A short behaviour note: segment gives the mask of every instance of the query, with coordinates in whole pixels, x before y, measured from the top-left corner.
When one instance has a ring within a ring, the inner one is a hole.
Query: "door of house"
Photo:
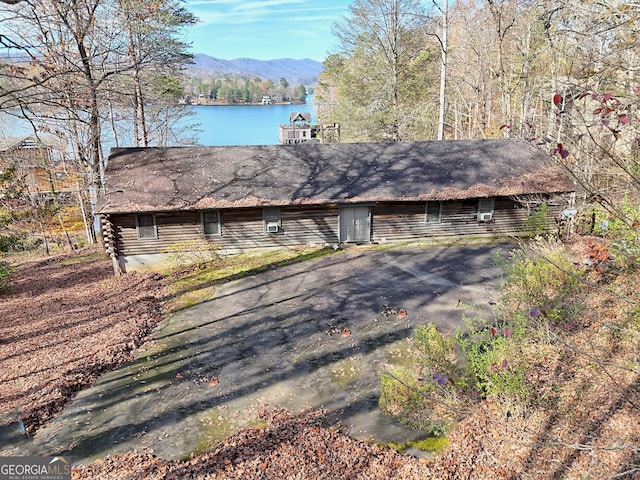
[[[359,206],[355,207],[341,207],[339,210],[339,242],[366,242],[370,241],[371,229],[371,212],[369,206]]]

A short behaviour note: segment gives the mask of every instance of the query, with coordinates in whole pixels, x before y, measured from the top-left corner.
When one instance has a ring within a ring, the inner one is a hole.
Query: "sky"
[[[186,33],[187,41],[191,41],[193,53],[202,53],[221,59],[250,58],[264,60],[287,58],[297,59],[310,58],[321,62],[336,49],[337,41],[331,33],[331,26],[335,21],[349,14],[350,0],[187,0],[183,6],[201,20],[198,24],[187,28]]]

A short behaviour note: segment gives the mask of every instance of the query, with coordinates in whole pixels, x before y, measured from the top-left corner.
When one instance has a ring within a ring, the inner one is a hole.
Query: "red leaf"
[[[508,127],[506,126],[508,125],[504,125],[504,124],[500,126],[499,129],[502,130]]]
[[[553,103],[557,106],[561,104],[562,100],[562,95],[558,93],[556,93],[553,97]]]
[[[494,338],[496,336],[497,332],[497,331],[495,327],[491,327],[491,334]]]
[[[605,93],[602,100],[604,102],[606,102],[613,98],[613,97],[611,93]]]
[[[598,108],[593,111],[593,114],[600,114],[603,110],[603,108],[601,107]]]
[[[630,118],[625,114],[619,116],[619,122],[623,125],[625,125],[629,123],[630,122]]]
[[[579,99],[582,99],[591,94],[589,93],[591,92],[583,92],[579,97]]]

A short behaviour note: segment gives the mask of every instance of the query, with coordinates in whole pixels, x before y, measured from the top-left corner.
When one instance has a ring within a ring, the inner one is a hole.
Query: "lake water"
[[[199,144],[209,146],[247,145],[265,145],[278,144],[278,125],[283,124],[288,124],[290,113],[295,112],[310,112],[312,116],[312,123],[316,123],[316,107],[308,100],[306,105],[268,105],[216,106],[196,106],[192,107],[196,115],[191,120],[199,125],[200,132],[195,135],[198,139]]]
[[[280,124],[288,124],[290,113],[295,112],[310,112],[312,116],[312,123],[317,123],[317,109],[313,102],[313,98],[310,94],[305,105],[263,105],[191,106],[196,116],[188,117],[185,121],[189,124],[197,124],[197,131],[190,132],[202,146],[255,145],[265,145],[278,144],[278,128]],[[0,113],[0,136],[6,135],[11,136],[29,135],[31,131],[30,125],[26,122]],[[107,153],[113,142],[108,138],[104,138],[103,145]],[[104,133],[106,137],[110,134],[105,124]],[[120,144],[124,147],[131,145]]]

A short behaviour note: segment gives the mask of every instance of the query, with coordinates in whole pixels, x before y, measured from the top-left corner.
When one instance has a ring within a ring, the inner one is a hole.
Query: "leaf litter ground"
[[[472,415],[459,423],[451,433],[451,446],[433,459],[421,460],[344,436],[338,428],[326,427],[321,412],[313,411],[296,414],[281,410],[263,411],[265,426],[245,429],[230,436],[211,450],[180,461],[166,461],[142,450],[116,455],[74,469],[74,479],[167,478],[408,478],[536,478],[640,478],[640,383],[637,371],[605,368],[637,349],[637,338],[616,339],[604,328],[611,320],[629,313],[616,302],[616,296],[604,290],[594,294],[590,305],[591,322],[571,338],[571,349],[550,349],[533,374],[552,391],[559,392],[554,404],[533,409],[524,415],[505,415],[503,405],[484,401]],[[1,297],[0,340],[3,349],[0,358],[0,405],[3,429],[20,416],[30,432],[61,410],[75,392],[94,382],[98,375],[130,359],[132,353],[159,320],[162,291],[159,275],[137,274],[114,280],[109,262],[102,260],[69,264],[70,256],[22,265],[15,276],[13,292]],[[635,276],[618,279],[614,288],[637,301],[639,282]],[[10,447],[2,454],[12,454]]]

